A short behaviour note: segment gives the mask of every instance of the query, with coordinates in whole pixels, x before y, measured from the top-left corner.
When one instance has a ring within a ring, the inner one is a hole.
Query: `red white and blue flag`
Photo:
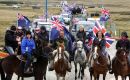
[[[63,26],[60,22],[59,20],[54,20],[56,21],[52,21],[53,26],[51,27],[54,28],[55,28],[59,31],[63,30]]]
[[[17,15],[18,19],[17,22],[18,26],[29,28],[31,22],[30,21],[27,17],[22,15],[23,14],[18,13]]]
[[[108,10],[104,8],[102,10],[101,8],[101,13],[105,15],[109,15],[109,10]]]
[[[104,26],[102,26],[98,20],[97,22],[96,20],[95,25],[93,29],[93,32],[96,37],[96,34],[98,31],[102,31],[103,34],[107,33],[106,32],[106,28],[105,30]]]
[[[106,46],[108,49],[111,45],[115,40],[116,39],[112,39],[110,34],[106,32],[106,30],[104,26],[100,25],[101,24],[97,21],[96,20],[95,25],[93,29],[93,32],[96,37],[96,33],[99,31],[103,31],[102,32],[105,36],[106,42]]]

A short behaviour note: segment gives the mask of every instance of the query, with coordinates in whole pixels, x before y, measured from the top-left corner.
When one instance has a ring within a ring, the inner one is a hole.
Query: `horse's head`
[[[62,56],[63,58],[63,54],[65,49],[64,43],[60,43],[57,48],[58,54]]]
[[[76,44],[77,48],[78,51],[82,51],[83,47],[83,42],[82,41],[78,41]]]
[[[95,47],[93,53],[94,51],[93,55],[94,59],[97,59],[100,55],[101,57],[101,47],[99,46],[97,46]]]
[[[121,48],[117,50],[116,55],[117,58],[123,61],[126,60],[126,59],[128,55],[126,50]]]

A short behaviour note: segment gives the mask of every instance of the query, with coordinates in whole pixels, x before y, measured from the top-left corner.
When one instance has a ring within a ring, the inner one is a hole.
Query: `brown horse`
[[[102,48],[98,46],[96,47],[95,47],[93,55],[93,66],[91,70],[90,69],[90,74],[91,80],[92,80],[92,74],[94,76],[94,80],[99,80],[100,73],[101,74],[103,74],[103,80],[105,80],[106,75],[108,70],[108,59],[105,54],[104,56],[101,49]]]
[[[54,64],[54,69],[56,73],[57,79],[58,80],[59,80],[60,77],[63,77],[63,80],[65,80],[65,78],[68,67],[66,59],[63,57],[65,57],[64,52],[64,44],[60,44],[57,49],[57,60]]]
[[[128,65],[127,54],[125,49],[118,49],[116,53],[116,57],[113,59],[112,66],[112,70],[115,76],[115,79],[118,80],[118,76],[120,75],[122,79],[123,80],[125,80],[125,77],[128,73]]]
[[[19,58],[15,55],[12,55],[5,58],[3,60],[1,64],[3,69],[6,74],[6,80],[11,80],[12,78],[13,73],[15,73],[20,77],[30,77],[34,76],[35,80],[43,80],[43,76],[44,76],[44,80],[46,80],[46,72],[48,63],[48,59],[47,55],[51,53],[52,51],[53,50],[49,47],[47,46],[43,48],[42,47],[42,51],[39,55],[39,52],[36,56],[37,61],[35,62],[33,62],[33,73],[24,73],[23,71],[23,67],[25,63],[18,59]]]

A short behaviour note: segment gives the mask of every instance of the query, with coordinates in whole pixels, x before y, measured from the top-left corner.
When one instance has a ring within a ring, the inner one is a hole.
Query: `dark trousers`
[[[25,56],[27,60],[26,64],[25,62],[24,71],[26,71],[27,70],[31,63],[31,59],[32,55],[31,53],[25,53],[24,56]]]

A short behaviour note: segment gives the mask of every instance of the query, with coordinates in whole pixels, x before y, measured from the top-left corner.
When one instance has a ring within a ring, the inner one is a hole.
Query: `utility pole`
[[[48,11],[48,0],[45,0],[45,8],[44,12],[45,10],[45,15],[46,21],[47,23]],[[43,5],[43,7],[44,7],[44,6]]]

